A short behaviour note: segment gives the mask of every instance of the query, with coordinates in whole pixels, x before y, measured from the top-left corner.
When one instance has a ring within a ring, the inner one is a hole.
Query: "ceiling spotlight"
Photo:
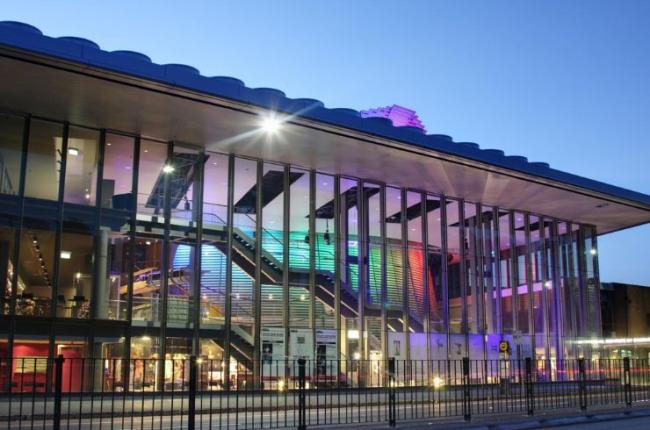
[[[172,165],[168,165],[168,164],[164,166],[162,170],[165,173],[170,173],[174,171],[175,169]]]
[[[273,115],[268,115],[262,119],[261,126],[262,130],[269,134],[272,134],[276,132],[281,128],[282,123],[283,122]]]

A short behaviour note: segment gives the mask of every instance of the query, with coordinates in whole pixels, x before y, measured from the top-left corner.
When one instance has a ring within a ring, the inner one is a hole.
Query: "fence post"
[[[470,379],[470,362],[468,357],[464,357],[462,360],[462,367],[463,375],[462,379],[463,387],[463,405],[462,403],[464,419],[467,421],[471,420],[471,402]]]
[[[61,426],[61,414],[62,392],[62,374],[64,359],[63,355],[58,355],[55,360],[55,370],[54,393],[54,401],[53,424],[53,430],[60,430]]]
[[[528,415],[534,415],[534,388],[532,378],[532,361],[531,357],[526,357],[525,362],[525,383],[526,397],[527,411]]]
[[[298,360],[298,426],[298,430],[306,430],[306,361],[303,357]]]
[[[196,401],[197,383],[197,357],[192,354],[189,358],[189,387],[188,410],[188,430],[194,430],[195,428]]]
[[[396,427],[396,407],[395,384],[395,373],[396,363],[394,357],[390,357],[388,361],[388,407],[389,427]]]
[[[579,381],[579,397],[580,409],[584,411],[587,407],[586,390],[586,378],[585,361],[582,357],[578,359]]]
[[[630,365],[630,357],[624,357],[623,360],[624,374],[623,372],[624,380],[624,386],[625,400],[626,406],[631,406],[632,404],[631,382]]]

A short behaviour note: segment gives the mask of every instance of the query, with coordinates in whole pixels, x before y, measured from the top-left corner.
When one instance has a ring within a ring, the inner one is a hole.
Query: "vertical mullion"
[[[170,205],[170,174],[164,174],[163,182],[164,184],[164,205],[163,209],[164,217],[164,227],[162,251],[162,274],[161,278],[162,302],[162,311],[160,317],[160,327],[159,340],[160,356],[158,377],[160,385],[164,391],[164,385],[166,353],[166,341],[168,309],[169,277],[170,241],[171,208]],[[167,158],[165,163],[169,163],[173,158],[173,142],[167,143]]]
[[[536,345],[536,331],[534,326],[535,322],[534,317],[534,294],[532,270],[531,250],[530,227],[530,218],[528,212],[524,216],[525,246],[525,256],[524,260],[525,264],[525,277],[527,286],[528,300],[528,327],[529,335],[531,335],[531,359],[535,357]]]
[[[562,300],[560,296],[560,285],[561,281],[559,278],[559,244],[557,220],[553,219],[551,229],[551,239],[550,243],[552,248],[551,252],[552,264],[552,280],[553,289],[552,293],[553,297],[553,305],[555,309],[556,333],[556,359],[559,361],[563,360],[564,356],[563,340],[564,332],[564,319],[562,307]]]
[[[423,322],[423,330],[425,334],[426,356],[429,357],[430,353],[430,330],[431,300],[429,288],[428,275],[428,224],[427,195],[424,193],[420,193],[420,221],[421,235],[420,239],[422,244],[421,253],[422,251],[422,283],[424,303],[423,306],[425,310]]]
[[[357,215],[356,225],[357,225],[357,278],[358,297],[357,310],[357,320],[359,336],[358,337],[358,344],[357,348],[363,361],[365,358],[367,340],[365,321],[365,298],[366,290],[364,284],[364,277],[363,272],[364,268],[363,219],[363,200],[366,194],[362,191],[363,183],[356,179],[356,189]],[[349,216],[346,216],[347,222],[349,225]],[[349,211],[348,206],[345,210]]]
[[[224,329],[224,353],[223,351],[224,363],[223,367],[224,375],[224,382],[227,390],[230,390],[230,376],[231,336],[232,326],[231,322],[232,312],[232,273],[233,249],[234,196],[235,156],[231,153],[228,158],[227,187],[227,205],[226,248],[226,276]]]
[[[441,281],[443,308],[443,329],[446,335],[445,353],[445,357],[449,358],[450,329],[449,318],[449,302],[448,279],[448,247],[447,224],[447,201],[445,195],[440,195],[440,208],[441,260]]]
[[[358,275],[357,277],[359,296],[358,308],[359,318],[359,348],[362,360],[368,360],[368,336],[365,317],[368,291],[367,284],[367,255],[368,239],[366,233],[366,198],[365,185],[362,180],[357,182],[357,271]],[[365,384],[365,372],[359,372],[362,374],[364,386]]]
[[[408,227],[407,212],[408,208],[407,201],[407,192],[405,188],[400,188],[400,211],[401,233],[401,249],[402,271],[402,310],[403,328],[405,343],[405,359],[410,361],[410,320],[409,301],[408,286],[409,272],[408,247]]]
[[[291,169],[289,165],[285,165],[283,169],[283,225],[283,241],[282,282],[283,317],[284,337],[284,356],[288,357],[290,352],[289,349],[290,304],[289,283],[290,259],[290,212],[291,208],[290,195],[290,189],[291,185],[290,178]],[[289,376],[286,368],[285,370],[285,376]],[[288,384],[288,378],[286,383]]]
[[[316,172],[310,169],[309,173],[308,222],[309,250],[309,327],[311,330],[312,342],[311,361],[315,356],[316,341],[315,343],[316,321],[316,277],[315,273],[316,257],[316,243],[317,239],[316,228],[315,210],[316,202]]]
[[[263,174],[264,164],[262,160],[257,160],[256,165],[256,187],[257,189],[255,207],[256,207],[255,230],[255,261],[253,301],[254,327],[254,352],[252,360],[254,386],[258,387],[260,383],[261,369],[260,359],[261,357],[261,303],[262,275],[261,268],[262,260],[263,228],[262,230],[263,204]]]
[[[464,200],[457,201],[458,207],[459,238],[460,237],[459,243],[460,249],[459,253],[460,257],[460,281],[461,287],[460,289],[462,301],[462,312],[461,331],[465,338],[465,350],[466,356],[469,356],[469,337],[468,322],[467,299],[467,267],[466,254],[467,250],[465,245],[466,241],[465,226],[465,221]]]
[[[500,211],[498,207],[493,207],[492,225],[494,240],[494,245],[495,258],[494,265],[495,271],[494,278],[494,284],[496,287],[496,310],[495,315],[496,323],[495,327],[497,332],[503,334],[503,321],[502,314],[503,316],[502,301],[502,291],[501,262],[500,219]]]
[[[340,265],[341,257],[341,218],[340,214],[341,210],[340,193],[341,195],[341,178],[339,174],[334,177],[334,225],[335,233],[334,266],[334,289],[335,301],[334,305],[335,309],[335,327],[337,332],[336,355],[337,364],[341,359],[342,328],[341,303],[341,269]],[[337,375],[339,375],[341,370],[337,367]],[[337,386],[340,377],[337,376]]]
[[[599,258],[599,249],[597,245],[597,231],[595,226],[590,229],[590,234],[592,241],[592,248],[596,252],[587,256],[587,258],[592,258],[592,267],[595,286],[592,287],[594,288],[596,297],[599,298],[600,290]],[[602,328],[602,322],[601,308],[598,303],[594,304],[594,316],[597,321],[591,321],[592,326],[597,328],[598,332],[596,334],[600,336]]]
[[[539,233],[538,238],[540,245],[540,259],[542,290],[541,299],[543,317],[542,315],[543,328],[544,352],[545,357],[550,358],[550,322],[548,316],[550,310],[548,300],[548,288],[547,284],[549,280],[547,252],[546,224],[545,218],[541,216],[538,216],[538,229]]]
[[[91,296],[91,319],[98,319],[98,314],[99,304],[95,293],[97,292],[101,270],[98,263],[100,260],[100,255],[102,251],[100,247],[101,241],[97,239],[101,232],[102,200],[103,171],[105,154],[106,140],[106,130],[101,128],[99,137],[98,162],[96,185],[95,214],[95,229],[96,229],[94,241],[94,257],[92,287],[93,294]]]
[[[192,353],[197,357],[200,353],[200,334],[201,312],[201,296],[202,254],[203,228],[203,205],[204,173],[205,162],[207,159],[205,153],[201,150],[199,154],[198,160],[195,166],[196,172],[193,185],[193,203],[191,209],[195,214],[192,218],[196,226],[196,232],[193,271],[193,283],[192,287],[193,295],[193,306],[194,310],[193,321],[193,336]]]
[[[388,359],[388,326],[387,309],[388,301],[387,278],[387,247],[386,238],[387,234],[386,219],[386,188],[384,184],[381,184],[380,189],[380,212],[379,216],[380,222],[380,244],[381,242],[380,254],[381,262],[380,260],[381,304],[382,350],[382,356],[385,360]]]
[[[509,249],[510,254],[509,258],[510,262],[510,283],[512,306],[513,311],[512,314],[512,329],[513,333],[517,333],[519,328],[518,325],[518,298],[518,267],[516,243],[516,237],[514,227],[514,215],[513,211],[508,211]]]
[[[55,318],[56,314],[59,278],[60,270],[60,255],[62,243],[62,229],[64,208],[63,205],[65,182],[65,173],[67,161],[68,142],[69,134],[69,123],[64,123],[61,154],[61,166],[59,174],[59,184],[57,206],[57,227],[55,239],[55,244],[53,268],[52,291],[52,295],[50,315]]]
[[[127,331],[125,335],[125,373],[125,384],[124,389],[128,391],[130,367],[129,363],[130,355],[132,331],[133,299],[134,265],[136,246],[137,212],[137,202],[139,174],[140,147],[141,141],[140,136],[136,136],[134,141],[132,175],[132,196],[130,219],[129,244],[128,278],[127,283],[127,313],[126,318],[128,325]]]

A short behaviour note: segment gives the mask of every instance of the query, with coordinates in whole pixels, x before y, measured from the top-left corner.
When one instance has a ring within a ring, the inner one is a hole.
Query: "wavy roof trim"
[[[553,169],[546,162],[529,162],[525,156],[505,155],[503,151],[495,149],[481,149],[478,144],[470,142],[454,142],[450,136],[439,134],[426,134],[421,128],[408,126],[394,126],[390,119],[375,117],[362,118],[360,112],[346,108],[326,108],[321,101],[307,98],[288,99],[282,91],[272,88],[248,88],[240,79],[219,76],[213,77],[202,76],[196,68],[181,64],[155,64],[144,54],[130,50],[104,51],[93,41],[76,37],[47,37],[37,28],[28,24],[12,21],[0,21],[0,44],[132,76],[162,83],[290,114],[333,125],[468,159],[515,171],[548,179],[644,204],[650,206],[650,196],[608,184]]]

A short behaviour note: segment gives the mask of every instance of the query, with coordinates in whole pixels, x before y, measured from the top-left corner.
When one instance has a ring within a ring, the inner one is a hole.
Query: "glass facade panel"
[[[104,152],[102,185],[101,183],[102,194],[100,199],[100,203],[102,208],[126,211],[133,211],[133,188],[134,154],[134,142],[133,138],[112,134],[107,134]]]
[[[25,196],[45,200],[58,200],[59,190],[60,171],[62,163],[63,145],[63,126],[57,123],[37,120],[31,120],[30,135],[28,147],[25,189]]]
[[[315,276],[317,299],[315,303],[315,328],[335,329],[335,310],[330,301],[323,300],[334,293],[334,282],[335,248],[337,241],[336,233],[334,229],[334,211],[322,210],[325,205],[328,209],[334,202],[334,177],[322,174],[316,174],[315,180],[316,184],[315,203]]]
[[[56,317],[85,319],[90,317],[90,308],[93,297],[94,236],[83,229],[66,228],[62,236],[56,303]]]
[[[518,331],[523,334],[528,334],[531,329],[529,322],[529,312],[531,304],[531,300],[527,278],[527,255],[526,222],[525,215],[519,212],[515,212],[513,220],[514,224],[514,249],[516,261],[516,280],[515,284],[516,292],[516,326]]]
[[[388,311],[387,325],[389,331],[400,332],[408,332],[404,322],[405,298],[404,277],[405,269],[404,264],[402,214],[402,189],[391,187],[386,187],[386,206],[385,210],[386,216],[386,268],[387,300],[386,307]]]
[[[195,295],[195,289],[198,285],[200,273],[198,269],[198,262],[197,255],[199,248],[196,229],[199,217],[200,207],[200,186],[198,182],[203,162],[203,155],[197,151],[175,145],[171,156],[165,164],[170,167],[166,173],[168,187],[166,200],[170,206],[169,253],[168,270],[167,325],[177,327],[192,326],[195,313],[194,305]]]
[[[463,312],[464,306],[462,294],[463,290],[461,272],[461,260],[463,257],[463,245],[461,244],[460,217],[459,202],[449,199],[446,209],[447,257],[447,278],[449,309],[449,315],[448,320],[449,328],[449,332],[456,334],[463,333]]]
[[[289,326],[295,328],[309,328],[310,312],[309,305],[310,301],[309,280],[310,251],[309,234],[309,209],[310,187],[309,172],[301,169],[291,168],[291,174],[294,179],[290,186],[289,244],[289,267],[290,271],[289,306]]]
[[[485,332],[491,334],[495,334],[500,332],[500,318],[499,311],[500,299],[498,271],[498,253],[497,240],[498,232],[497,213],[493,207],[483,206],[480,221],[481,225],[482,245],[482,264],[484,300],[484,307],[485,318],[484,322]]]
[[[16,307],[16,314],[20,315],[50,317],[54,270],[55,252],[55,239],[56,235],[54,226],[41,225],[42,228],[31,228],[30,224],[24,224],[22,230],[20,248],[18,276],[18,297]]]
[[[482,279],[480,276],[481,240],[480,230],[478,227],[479,213],[475,204],[464,202],[464,229],[465,271],[466,289],[465,296],[467,319],[467,330],[471,333],[478,333],[478,328],[482,326],[483,317],[482,294],[478,293],[482,290]]]
[[[24,132],[25,122],[23,118],[0,114],[0,194],[11,195],[18,195],[20,187],[20,173],[22,157],[23,136]]]
[[[200,288],[201,302],[202,327],[217,327],[224,324],[225,315],[226,281],[227,273],[226,261],[227,247],[228,194],[229,183],[228,178],[228,169],[229,161],[227,156],[215,153],[207,152],[204,167],[203,203],[203,231],[201,253],[201,284]]]
[[[67,145],[67,152],[65,174],[64,202],[82,205],[94,206],[96,202],[98,148],[99,133],[94,130],[77,127],[70,127]]]
[[[442,214],[441,201],[439,197],[427,194],[426,199],[427,225],[427,249],[426,253],[427,271],[427,284],[429,301],[430,315],[429,331],[432,333],[446,333],[447,329],[446,318],[446,295],[444,291],[445,287],[443,283],[443,267],[444,263],[442,237],[442,223],[441,218]]]
[[[500,268],[501,318],[501,324],[502,332],[507,333],[512,333],[514,329],[515,301],[513,294],[513,285],[516,279],[514,274],[513,253],[513,233],[511,232],[510,213],[503,211],[499,211],[499,264]]]

